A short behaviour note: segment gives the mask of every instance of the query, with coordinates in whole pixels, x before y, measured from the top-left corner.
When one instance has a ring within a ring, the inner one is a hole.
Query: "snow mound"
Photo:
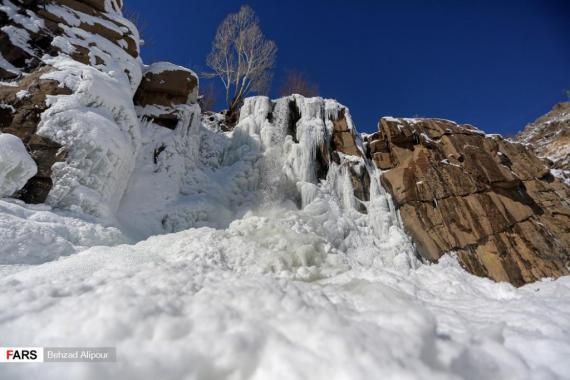
[[[7,272],[19,268],[15,265],[28,264],[40,264],[73,254],[94,246],[103,245],[107,246],[121,244],[130,242],[118,228],[103,223],[99,220],[79,212],[54,209],[46,205],[27,205],[18,200],[0,200],[0,260],[1,272]],[[4,266],[10,264],[15,266]]]
[[[31,177],[37,173],[37,166],[26,150],[25,146],[19,138],[13,135],[0,133],[0,197],[10,196],[23,187]]]
[[[146,73],[159,74],[163,72],[170,71],[182,71],[192,73],[195,77],[196,75],[191,69],[168,62],[160,61],[162,62],[155,62],[148,66],[146,66],[144,72]]]
[[[49,346],[116,346],[120,362],[100,365],[78,363],[1,366],[0,373],[4,378],[59,378],[63,375],[80,378],[118,378],[299,379],[457,378],[546,379],[564,378],[570,369],[566,358],[570,348],[570,333],[567,329],[569,279],[538,283],[518,289],[468,275],[452,259],[414,270],[396,270],[382,263],[357,265],[346,254],[326,255],[311,232],[297,229],[285,219],[248,216],[224,230],[201,228],[151,238],[134,246],[98,247],[37,267],[25,267],[0,278],[0,333],[5,341],[15,345],[35,344]]]

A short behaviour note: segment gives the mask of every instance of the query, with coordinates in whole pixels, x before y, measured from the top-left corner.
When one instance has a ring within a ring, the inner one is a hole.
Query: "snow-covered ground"
[[[187,128],[173,131],[147,124],[141,126],[141,142],[135,168],[115,217],[87,216],[79,206],[64,210],[41,205],[31,206],[9,200],[0,200],[0,289],[0,339],[3,344],[30,346],[117,346],[118,362],[1,365],[0,379],[120,378],[125,379],[411,379],[441,378],[544,379],[569,378],[570,369],[570,278],[541,282],[518,288],[469,275],[449,256],[436,265],[424,265],[415,258],[412,243],[402,230],[389,195],[381,188],[375,167],[360,158],[341,157],[341,163],[332,165],[323,181],[315,177],[316,147],[328,141],[332,127],[329,119],[339,112],[338,102],[296,97],[272,103],[266,97],[247,99],[238,127],[231,133],[212,132],[193,117],[199,110],[190,106],[184,109]],[[350,163],[370,172],[371,192],[367,213],[358,212],[347,169]],[[289,135],[287,109],[293,99],[302,115],[296,126],[296,139]]]

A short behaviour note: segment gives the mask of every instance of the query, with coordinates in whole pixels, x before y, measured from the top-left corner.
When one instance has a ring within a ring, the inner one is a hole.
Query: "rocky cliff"
[[[487,135],[471,126],[438,119],[404,119],[382,118],[377,133],[366,137],[368,155],[382,171],[382,181],[393,195],[406,229],[414,240],[421,256],[431,261],[437,261],[444,253],[455,252],[463,266],[472,273],[519,285],[545,277],[556,277],[567,274],[570,261],[570,189],[550,174],[549,168],[524,145],[509,142],[497,135]]]

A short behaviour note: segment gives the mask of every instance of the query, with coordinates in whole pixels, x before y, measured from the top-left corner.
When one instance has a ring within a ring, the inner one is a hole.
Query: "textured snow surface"
[[[151,65],[145,67],[145,73],[159,74],[166,71],[182,71],[189,72],[195,75],[195,73],[191,70],[185,67],[181,66],[168,62],[156,62]]]
[[[21,189],[27,182],[27,181],[37,173],[37,166],[26,150],[22,141],[17,137],[13,135],[0,133],[0,197],[13,195],[17,191]]]
[[[520,289],[467,275],[452,259],[415,270],[397,270],[381,264],[358,265],[349,255],[326,255],[320,251],[312,234],[293,230],[294,220],[250,217],[235,223],[228,230],[196,229],[152,238],[136,245],[111,248],[93,248],[67,258],[35,267],[4,267],[0,295],[0,333],[4,342],[21,345],[72,346],[117,346],[119,361],[115,364],[57,364],[1,366],[2,378],[65,378],[180,379],[367,379],[390,378],[545,379],[566,378],[569,370],[570,335],[568,323],[570,279],[533,284]]]
[[[39,264],[76,253],[96,245],[113,245],[131,242],[119,229],[94,218],[79,212],[54,209],[46,205],[27,205],[20,201],[4,199],[0,201],[0,261],[0,265],[9,264]],[[15,267],[7,267],[3,269]]]
[[[432,266],[418,263],[410,241],[401,228],[392,201],[380,185],[375,167],[362,158],[340,155],[339,164],[331,163],[325,178],[317,177],[317,146],[329,144],[334,120],[342,108],[336,101],[295,96],[274,101],[261,97],[246,99],[238,126],[232,133],[216,133],[200,123],[198,106],[184,105],[176,109],[182,120],[174,131],[146,122],[140,123],[140,142],[132,175],[114,218],[86,217],[84,207],[70,206],[70,212],[45,206],[27,206],[15,201],[0,201],[0,239],[11,244],[0,252],[0,334],[3,344],[33,346],[116,346],[119,362],[107,364],[62,363],[0,366],[0,378],[18,379],[105,378],[138,379],[482,379],[566,379],[570,370],[570,277],[517,288],[468,275],[451,256]],[[370,173],[370,201],[362,202],[368,213],[359,212],[348,171],[349,165]],[[300,116],[291,129],[293,102]],[[129,129],[114,132],[118,139]],[[354,128],[347,110],[348,128]]]

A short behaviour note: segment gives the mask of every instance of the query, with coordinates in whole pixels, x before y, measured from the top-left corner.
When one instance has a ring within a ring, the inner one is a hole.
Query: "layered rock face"
[[[548,159],[554,173],[565,179],[570,185],[570,102],[558,103],[552,110],[532,123],[526,126],[524,130],[515,137],[515,141],[523,143],[536,152],[538,156]]]
[[[570,261],[570,189],[551,175],[547,166],[523,145],[509,142],[496,135],[487,135],[469,125],[458,125],[450,121],[435,119],[404,119],[384,118],[379,122],[379,132],[366,137],[368,155],[383,172],[382,181],[393,196],[405,227],[414,240],[422,257],[434,262],[447,252],[456,252],[461,263],[469,271],[475,274],[520,285],[545,277],[556,277],[567,274]]]

